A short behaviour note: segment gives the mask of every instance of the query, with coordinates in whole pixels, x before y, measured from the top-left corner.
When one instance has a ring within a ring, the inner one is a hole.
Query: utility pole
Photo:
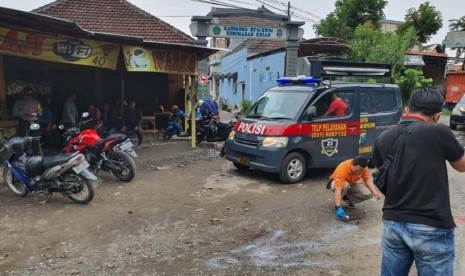
[[[291,17],[290,13],[291,5],[289,0],[287,7],[287,12],[288,20],[291,21]]]

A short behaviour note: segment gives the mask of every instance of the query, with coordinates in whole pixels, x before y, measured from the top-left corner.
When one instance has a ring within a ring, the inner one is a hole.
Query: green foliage
[[[246,113],[252,105],[253,103],[252,101],[247,99],[243,99],[240,104],[241,106],[241,111],[244,113]]]
[[[399,86],[401,90],[403,102],[407,103],[411,93],[416,89],[424,88],[431,85],[433,81],[431,78],[426,79],[424,76],[422,71],[414,69],[406,69],[403,74],[397,77],[395,81]]]
[[[354,31],[358,26],[364,24],[369,21],[371,25],[377,28],[381,26],[381,20],[383,20],[384,16],[383,10],[387,4],[387,0],[337,0],[335,3],[335,10],[327,15],[326,18],[321,20],[320,23],[314,26],[315,33],[320,36],[344,38],[348,40],[351,38]]]
[[[228,100],[220,97],[219,100],[219,105],[222,110],[226,110],[228,107]]]
[[[465,16],[463,16],[458,19],[455,19],[449,20],[449,29],[452,31],[465,31]]]
[[[442,115],[446,116],[450,116],[451,114],[451,110],[447,108],[444,108],[442,111]]]
[[[389,33],[383,33],[381,30],[377,29],[368,28],[364,26],[360,26],[355,30],[353,38],[348,44],[349,50],[348,55],[348,59],[352,61],[359,62],[387,63],[392,65],[393,69],[393,75],[395,76],[401,72],[404,67],[404,58],[406,51],[416,44],[417,40],[414,29],[410,28],[401,34]]]
[[[399,35],[406,31],[410,28],[414,28],[418,37],[418,43],[426,43],[430,39],[432,35],[436,34],[439,29],[443,26],[441,12],[437,10],[434,6],[431,6],[429,2],[421,3],[418,9],[410,8],[405,16],[405,23],[398,27],[396,31]]]

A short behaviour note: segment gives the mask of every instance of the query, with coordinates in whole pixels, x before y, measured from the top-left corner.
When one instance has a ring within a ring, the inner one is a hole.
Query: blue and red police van
[[[402,113],[401,94],[398,86],[391,84],[333,82],[334,76],[348,78],[383,78],[390,77],[390,66],[385,64],[373,64],[318,60],[312,62],[312,74],[316,72],[315,77],[279,78],[277,86],[268,90],[254,103],[245,116],[240,119],[226,141],[225,148],[225,156],[239,169],[252,168],[279,174],[280,179],[286,183],[295,183],[301,181],[309,168],[334,168],[341,162],[357,155],[364,155],[371,159],[374,142],[381,132],[398,123]],[[335,94],[346,103],[345,114],[336,116],[326,115]],[[329,77],[331,82],[321,81]]]

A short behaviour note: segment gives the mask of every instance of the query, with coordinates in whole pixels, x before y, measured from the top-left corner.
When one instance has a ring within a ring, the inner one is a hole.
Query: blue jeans
[[[399,276],[408,275],[414,260],[419,276],[439,275],[443,276],[453,275],[454,271],[455,248],[454,243],[454,228],[439,228],[426,225],[396,222],[385,220],[382,240],[382,259],[381,276]]]

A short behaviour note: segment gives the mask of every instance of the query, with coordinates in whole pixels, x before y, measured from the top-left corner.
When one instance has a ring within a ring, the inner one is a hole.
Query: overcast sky
[[[186,33],[191,35],[189,27],[191,17],[195,15],[206,15],[211,9],[212,5],[188,0],[128,0],[129,2],[171,24]],[[457,19],[465,15],[465,1],[461,0],[433,0],[428,1],[441,12],[443,17],[443,28],[430,41],[430,43],[441,43],[444,39],[447,32],[450,19]],[[330,12],[334,10],[334,4],[335,0],[291,0],[291,5],[315,15],[311,15],[302,11],[295,11],[310,19],[318,21],[318,16],[323,18]],[[402,21],[407,10],[412,7],[418,8],[419,5],[426,1],[418,0],[389,0],[385,12],[387,19]],[[0,0],[0,6],[10,8],[21,10],[28,11],[52,2],[51,0]],[[220,0],[223,2],[240,5],[247,8],[255,9],[262,4],[255,0]],[[311,22],[307,22],[303,27],[305,31],[304,38],[315,38]],[[275,4],[271,4],[276,7],[284,9],[284,5]],[[259,0],[268,3],[276,2],[276,0]],[[303,20],[295,17],[292,20],[301,21]],[[269,7],[272,11],[279,13],[279,12]],[[282,2],[288,2],[284,0],[279,0]]]

